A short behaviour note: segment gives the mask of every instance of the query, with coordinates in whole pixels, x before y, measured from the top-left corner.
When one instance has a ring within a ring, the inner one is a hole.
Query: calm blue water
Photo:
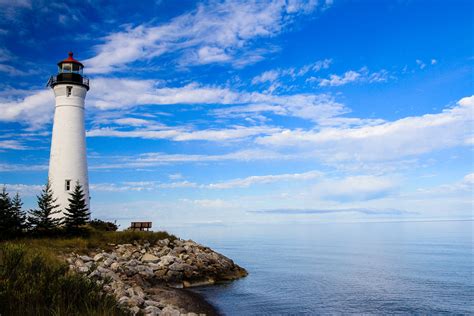
[[[173,231],[184,238],[191,238],[226,255],[249,271],[249,277],[227,284],[196,289],[202,294],[225,315],[335,314],[359,313],[374,314],[401,313],[438,314],[442,313],[473,314],[474,289],[473,280],[473,221],[447,221],[443,222],[415,222],[290,225],[262,225],[250,227],[203,227],[199,229],[182,229]]]

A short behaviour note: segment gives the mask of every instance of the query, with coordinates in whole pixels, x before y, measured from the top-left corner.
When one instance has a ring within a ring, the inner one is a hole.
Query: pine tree
[[[53,218],[52,216],[59,213],[58,205],[54,203],[58,200],[53,197],[53,193],[51,188],[49,182],[48,182],[43,189],[41,193],[37,198],[38,209],[34,209],[29,211],[28,222],[33,228],[36,232],[45,232],[45,233],[53,231],[58,228],[61,222],[61,218]]]
[[[87,206],[85,199],[85,195],[83,191],[82,186],[77,181],[73,192],[70,192],[69,205],[66,209],[64,220],[65,225],[67,230],[71,232],[78,232],[82,226],[83,226],[89,221],[90,217],[90,213]]]
[[[12,201],[4,185],[2,191],[0,194],[0,239],[5,239],[11,237],[12,215]]]
[[[26,215],[24,211],[22,209],[23,204],[20,197],[18,191],[11,201],[12,205],[11,211],[12,219],[13,229],[17,235],[23,232],[23,229],[27,228],[26,219]]]

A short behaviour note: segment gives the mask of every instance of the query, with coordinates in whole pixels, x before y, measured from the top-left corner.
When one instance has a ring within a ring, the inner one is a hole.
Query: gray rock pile
[[[181,288],[213,284],[217,282],[233,280],[248,275],[245,270],[237,265],[230,259],[190,240],[186,241],[179,239],[171,241],[165,238],[152,245],[148,242],[129,244],[123,244],[115,246],[113,251],[108,252],[102,251],[87,255],[69,254],[66,259],[73,271],[84,274],[101,284],[105,292],[114,295],[122,306],[129,309],[133,314],[158,315],[162,316],[216,314],[215,310],[210,305],[195,294]]]

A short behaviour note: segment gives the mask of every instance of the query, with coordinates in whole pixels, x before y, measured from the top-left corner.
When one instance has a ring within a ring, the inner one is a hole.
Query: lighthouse
[[[90,209],[89,198],[88,169],[87,165],[85,131],[84,115],[85,107],[85,99],[89,86],[89,79],[83,76],[83,64],[77,60],[73,58],[73,53],[69,52],[69,57],[63,60],[58,63],[58,73],[50,78],[48,85],[53,89],[55,97],[55,106],[49,167],[49,173],[48,177],[54,195],[62,213],[56,215],[56,217],[62,217],[66,207],[68,207],[69,203],[70,194],[74,189],[77,182],[82,186],[88,208]]]

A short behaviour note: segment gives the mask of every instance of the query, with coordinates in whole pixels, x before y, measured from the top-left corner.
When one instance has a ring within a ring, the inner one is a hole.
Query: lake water
[[[225,315],[340,314],[354,313],[377,314],[397,313],[438,314],[447,313],[474,314],[473,255],[473,221],[445,221],[440,222],[409,222],[265,225],[230,227],[203,227],[195,229],[176,229],[171,231],[184,238],[191,238],[229,257],[249,271],[249,276],[228,284],[195,289]]]

